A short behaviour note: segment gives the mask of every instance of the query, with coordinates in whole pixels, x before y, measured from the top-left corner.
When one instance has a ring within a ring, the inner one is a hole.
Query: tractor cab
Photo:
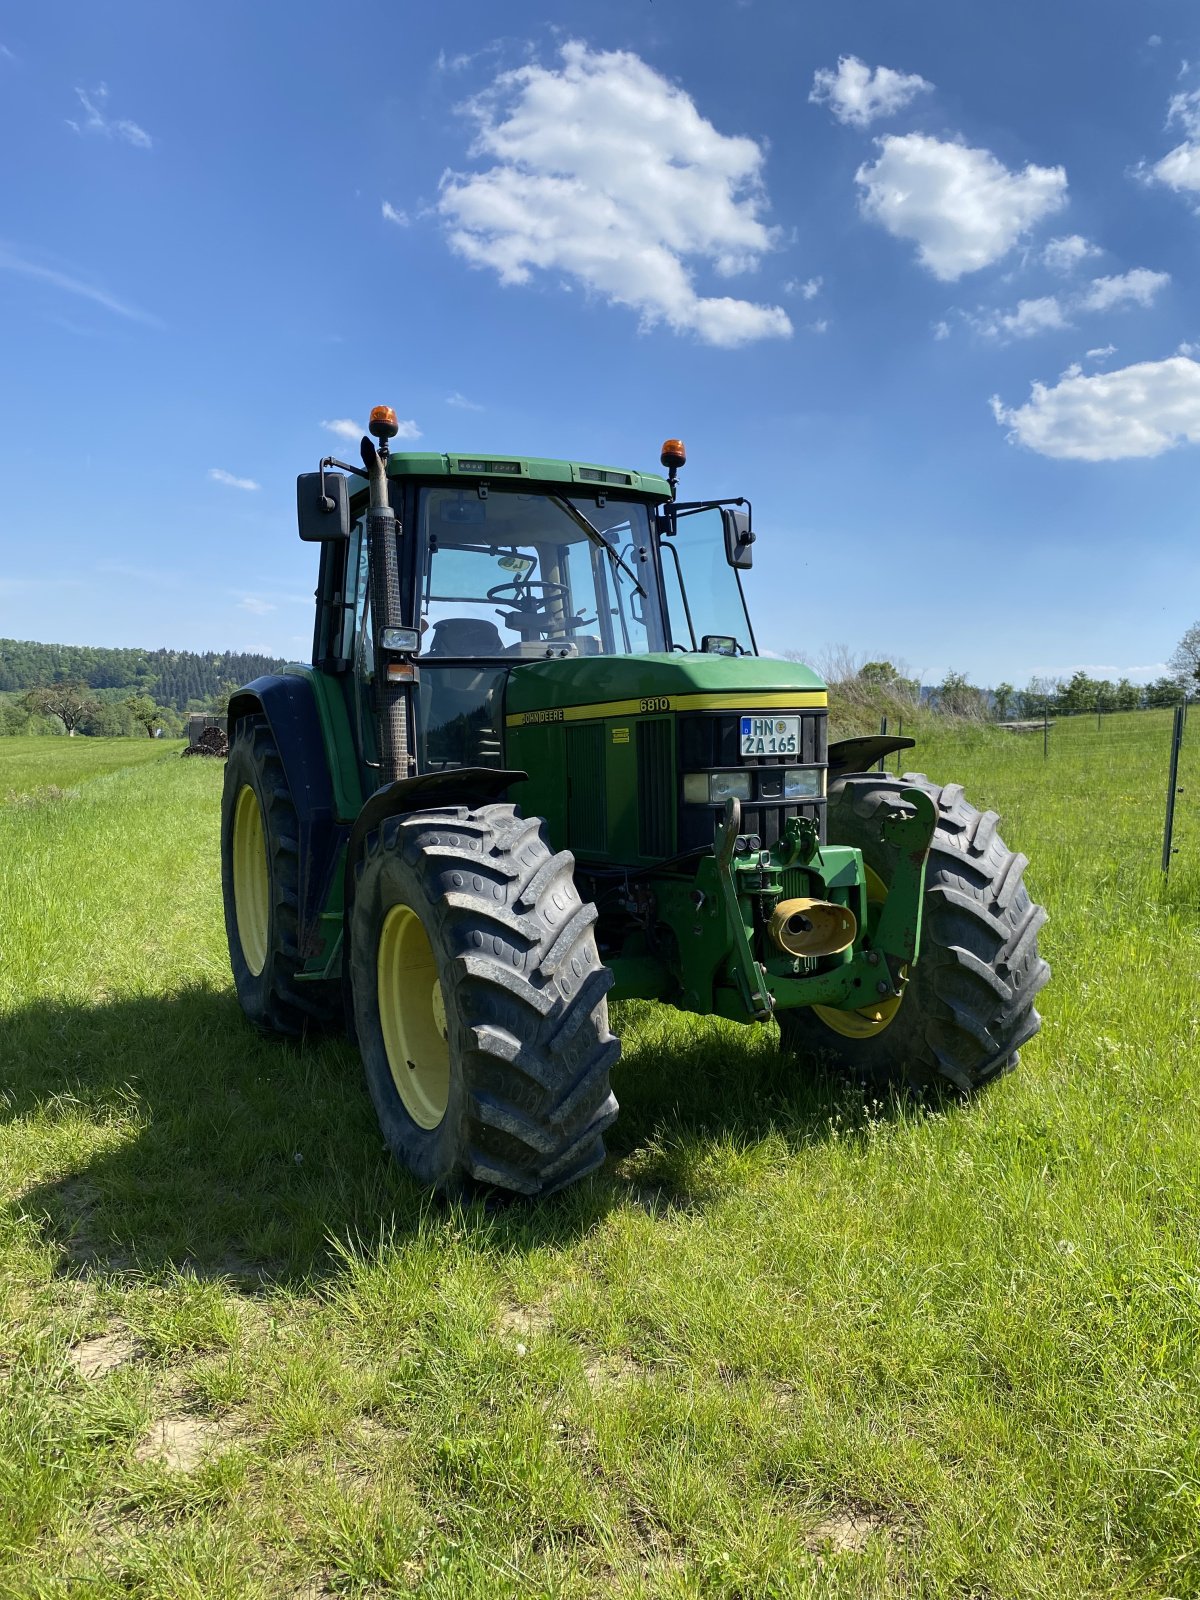
[[[506,725],[522,703],[521,670],[532,664],[595,663],[569,674],[573,693],[584,681],[607,681],[606,663],[626,660],[623,681],[635,681],[646,698],[654,698],[662,661],[692,655],[755,656],[756,645],[739,578],[751,557],[749,517],[724,502],[676,503],[675,476],[685,454],[678,440],[663,447],[670,478],[572,462],[392,452],[386,457],[388,501],[392,511],[398,603],[383,625],[405,648],[380,652],[370,574],[369,487],[360,474],[338,480],[332,458],[298,481],[301,536],[319,539],[323,548],[313,655],[315,668],[341,678],[355,730],[364,793],[377,786],[382,769],[376,736],[380,670],[410,673],[407,718],[407,774],[506,766]],[[347,508],[344,521],[319,508],[325,502]]]

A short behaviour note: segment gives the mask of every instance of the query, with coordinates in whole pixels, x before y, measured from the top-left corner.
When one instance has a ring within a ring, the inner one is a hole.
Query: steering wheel
[[[512,606],[516,609],[521,609],[522,601],[533,598],[533,591],[540,591],[541,597],[531,609],[531,613],[547,611],[553,602],[560,601],[565,604],[568,594],[566,584],[540,581],[513,580],[496,586],[486,591],[486,599],[501,600],[508,591],[512,591]]]

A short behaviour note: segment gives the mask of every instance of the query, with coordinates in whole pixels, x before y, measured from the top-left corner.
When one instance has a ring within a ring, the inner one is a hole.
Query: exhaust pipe
[[[858,929],[857,919],[849,908],[831,902],[808,898],[794,898],[779,902],[772,914],[768,931],[775,945],[788,955],[800,957],[817,957],[841,953],[853,945]]]

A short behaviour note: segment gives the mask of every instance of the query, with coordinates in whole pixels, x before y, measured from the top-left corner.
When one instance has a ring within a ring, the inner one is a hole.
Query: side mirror
[[[348,481],[344,475],[328,471],[300,474],[297,479],[297,520],[300,540],[310,542],[342,541],[349,539],[350,523]]]
[[[721,509],[727,561],[730,566],[739,569],[750,569],[753,563],[752,545],[755,537],[750,525],[750,514],[745,508],[725,507]]]

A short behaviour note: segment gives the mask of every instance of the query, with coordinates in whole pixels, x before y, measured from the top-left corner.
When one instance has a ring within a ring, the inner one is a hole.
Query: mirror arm
[[[357,468],[330,456],[321,459],[319,463],[320,483],[320,503],[322,511],[330,514],[336,509],[334,501],[326,494],[325,483],[325,472],[327,468],[332,467],[357,475],[361,476],[362,472],[361,463]]]

